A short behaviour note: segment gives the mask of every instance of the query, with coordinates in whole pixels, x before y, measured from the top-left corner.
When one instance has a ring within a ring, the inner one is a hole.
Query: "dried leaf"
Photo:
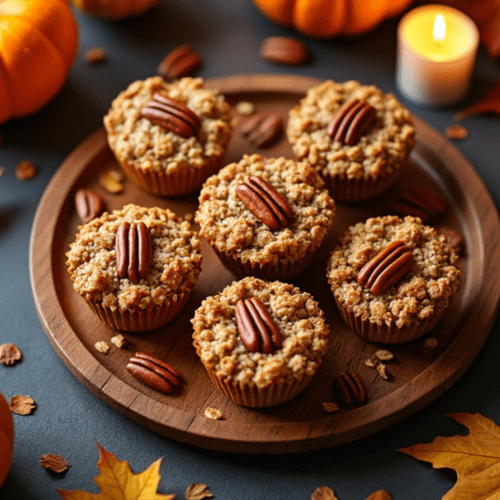
[[[117,170],[113,169],[108,169],[98,174],[98,181],[101,187],[109,193],[113,194],[117,194],[123,191],[123,186],[122,182],[123,180],[123,176]]]
[[[488,89],[482,99],[476,103],[455,114],[454,117],[456,120],[460,120],[470,115],[477,114],[481,114],[494,113],[500,116],[500,80],[493,85],[493,86]]]
[[[161,478],[159,471],[161,462],[161,458],[156,461],[141,473],[133,474],[127,461],[119,461],[114,454],[107,452],[100,444],[96,442],[100,452],[99,460],[97,464],[100,474],[94,479],[102,492],[98,494],[89,493],[81,490],[67,491],[69,490],[57,490],[60,495],[66,500],[107,500],[111,499],[118,500],[172,500],[176,495],[164,495],[156,492]]]
[[[385,490],[378,490],[373,493],[366,498],[366,500],[392,500],[392,496]]]
[[[334,492],[331,488],[324,486],[323,487],[319,487],[313,492],[311,496],[311,500],[338,500],[338,499]]]
[[[21,395],[17,395],[10,398],[9,403],[9,407],[11,410],[13,412],[20,415],[27,415],[31,414],[34,409],[36,408],[36,404],[33,399],[29,396]]]
[[[17,361],[21,360],[21,352],[15,344],[9,343],[4,344],[0,345],[0,363],[9,366],[13,365]]]
[[[111,338],[111,342],[117,347],[120,349],[121,349],[126,346],[127,342],[127,341],[123,335],[119,334],[115,336],[114,336]]]
[[[201,500],[205,498],[210,498],[214,496],[209,490],[207,484],[202,484],[194,483],[189,486],[186,490],[185,495],[187,500]]]
[[[100,352],[104,354],[107,354],[109,350],[109,345],[104,341],[99,341],[95,343],[95,348]]]
[[[219,420],[222,419],[222,414],[218,409],[207,407],[204,413],[207,418],[215,420]]]
[[[323,402],[322,405],[323,410],[328,413],[332,413],[338,410],[338,405],[333,402]]]
[[[36,176],[37,171],[36,167],[32,161],[28,160],[24,160],[17,165],[15,169],[15,174],[18,180],[28,180]]]
[[[53,454],[45,454],[40,457],[39,462],[42,467],[49,469],[57,473],[61,473],[67,470],[69,466],[67,461],[63,457]]]
[[[433,349],[437,347],[438,343],[437,339],[433,337],[430,337],[426,339],[424,343],[424,348],[429,349]]]
[[[491,420],[486,418],[479,414],[458,413],[448,415],[457,422],[467,427],[470,431],[468,436],[436,437],[432,443],[424,444],[419,444],[399,450],[419,460],[431,462],[434,468],[447,468],[454,469],[457,474],[457,482],[454,487],[443,496],[443,500],[497,500],[500,487],[500,428]]]

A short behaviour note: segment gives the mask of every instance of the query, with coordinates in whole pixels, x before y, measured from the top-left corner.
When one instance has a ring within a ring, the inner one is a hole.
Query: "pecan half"
[[[134,282],[138,282],[142,278],[147,278],[152,264],[152,243],[149,228],[142,222],[129,224],[128,222],[124,222],[119,227],[116,236],[115,244],[117,272],[119,278],[127,278]]]
[[[202,63],[202,58],[198,53],[194,51],[192,47],[188,45],[181,45],[170,52],[162,61],[158,67],[157,71],[160,76],[167,80],[177,79],[194,73]]]
[[[333,380],[334,384],[334,391],[342,405],[349,406],[355,402],[360,403],[365,403],[367,395],[366,389],[362,380],[356,372],[344,372],[335,376]]]
[[[182,103],[166,96],[160,93],[153,94],[153,100],[148,102],[140,111],[141,116],[147,119],[151,122],[186,138],[197,135],[201,127],[201,123],[199,117],[190,109]]]
[[[280,116],[276,114],[266,115],[258,113],[245,121],[240,129],[241,134],[249,140],[249,142],[259,148],[264,148],[273,144],[281,137],[283,130],[283,122]]]
[[[74,200],[76,211],[81,220],[86,223],[100,215],[104,209],[104,203],[101,197],[93,191],[89,189],[83,188],[76,191]]]
[[[356,278],[357,282],[362,286],[367,286],[373,295],[378,295],[384,292],[401,279],[411,268],[414,262],[413,255],[410,248],[400,241],[394,241],[380,251],[369,261],[362,267]]]
[[[267,225],[273,230],[277,230],[289,226],[294,219],[294,215],[293,211],[283,196],[272,186],[259,176],[251,176],[236,188],[236,194],[249,210],[262,222]]]
[[[436,192],[422,187],[410,186],[398,192],[396,196],[391,202],[391,210],[396,214],[404,216],[407,215],[418,217],[426,224],[428,223],[435,224],[444,218],[448,211],[448,202],[443,196]]]
[[[327,131],[328,135],[335,141],[351,146],[357,143],[364,132],[376,116],[376,109],[362,100],[356,99],[349,102],[340,109],[337,114],[328,126]]]
[[[144,384],[154,389],[167,394],[171,393],[181,384],[182,378],[179,372],[169,364],[151,354],[143,352],[137,352],[134,357],[130,358],[129,362],[126,367],[130,374],[135,378]]]
[[[261,352],[265,354],[271,353],[275,349],[281,348],[281,336],[278,327],[262,302],[256,296],[252,298],[238,301],[235,310],[235,316],[237,325],[241,340],[250,352]]]
[[[267,37],[261,45],[260,52],[261,57],[266,60],[275,63],[289,65],[299,65],[307,61],[309,54],[307,47],[300,41],[294,38],[278,36],[274,36],[272,37]]]

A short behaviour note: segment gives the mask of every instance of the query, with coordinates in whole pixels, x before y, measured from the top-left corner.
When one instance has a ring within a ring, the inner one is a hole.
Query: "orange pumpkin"
[[[77,24],[66,0],[0,0],[0,124],[12,117],[22,117],[37,111],[55,96],[63,85],[70,67],[76,55],[78,36]]]
[[[148,10],[161,1],[162,0],[72,0],[73,4],[85,13],[105,18],[111,20],[118,20],[123,18],[136,16]]]
[[[0,488],[6,478],[10,469],[13,449],[14,441],[14,425],[11,412],[7,403],[1,392],[0,394]]]
[[[328,38],[341,35],[358,35],[366,32],[374,28],[384,20],[402,13],[414,0],[253,0],[262,13],[276,23],[289,27],[294,27],[301,33],[308,36],[318,38]]]

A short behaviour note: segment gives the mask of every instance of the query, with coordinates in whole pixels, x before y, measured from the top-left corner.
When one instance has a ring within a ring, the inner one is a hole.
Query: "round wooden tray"
[[[319,257],[307,271],[293,280],[294,284],[313,295],[325,312],[331,332],[327,356],[310,385],[295,400],[274,408],[255,410],[238,406],[214,389],[192,346],[190,318],[205,297],[216,294],[236,278],[221,265],[209,245],[202,241],[203,268],[192,297],[183,311],[172,323],[155,331],[142,334],[124,334],[128,341],[128,348],[120,350],[108,342],[116,332],[100,323],[73,289],[65,263],[65,253],[74,237],[79,223],[73,204],[74,192],[81,187],[90,187],[102,195],[109,211],[130,202],[143,205],[167,207],[180,215],[193,214],[197,206],[197,194],[181,198],[167,199],[149,195],[127,180],[120,195],[107,194],[97,183],[98,172],[109,167],[119,168],[107,146],[104,129],[96,131],[71,153],[54,176],[42,198],[33,225],[30,247],[30,272],[36,307],[43,327],[55,350],[75,376],[100,399],[152,430],[171,438],[205,448],[242,453],[279,453],[304,451],[337,445],[364,437],[396,422],[426,406],[452,385],[468,368],[487,339],[497,313],[500,294],[500,267],[496,264],[500,250],[500,221],[492,200],[473,167],[443,136],[415,117],[418,142],[407,171],[399,184],[431,185],[447,197],[453,208],[444,223],[462,232],[466,243],[466,253],[458,260],[463,276],[461,288],[443,318],[428,336],[410,343],[389,347],[396,359],[388,365],[389,380],[384,380],[364,362],[380,347],[362,340],[345,326],[337,309],[325,276],[328,255],[339,236],[348,226],[372,216],[387,214],[390,193],[373,202],[354,205],[338,205],[333,230]],[[252,75],[227,77],[206,82],[208,87],[219,89],[232,105],[242,100],[252,101],[260,113],[278,112],[286,121],[289,111],[318,79],[280,75]],[[129,358],[138,350],[154,353],[174,365],[183,375],[185,382],[181,392],[165,396],[143,385],[129,375],[125,367]],[[345,370],[357,371],[367,387],[368,401],[363,405],[344,408],[329,414],[323,410],[322,403],[333,401],[332,377]],[[256,150],[236,130],[226,158],[227,163],[239,160],[244,153],[258,152],[267,156],[293,156],[285,137],[270,149]],[[219,408],[225,419],[216,421],[204,417],[205,407]],[[108,355],[100,354],[93,345],[102,339],[112,345]],[[438,338],[436,349],[424,348],[424,339],[430,336]]]

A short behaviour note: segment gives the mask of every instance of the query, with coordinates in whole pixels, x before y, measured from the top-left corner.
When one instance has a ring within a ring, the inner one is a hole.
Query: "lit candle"
[[[400,91],[410,99],[423,106],[444,106],[456,103],[465,96],[469,88],[479,41],[479,32],[473,21],[462,12],[444,5],[425,5],[408,12],[402,19],[398,28],[398,44],[396,78]]]

